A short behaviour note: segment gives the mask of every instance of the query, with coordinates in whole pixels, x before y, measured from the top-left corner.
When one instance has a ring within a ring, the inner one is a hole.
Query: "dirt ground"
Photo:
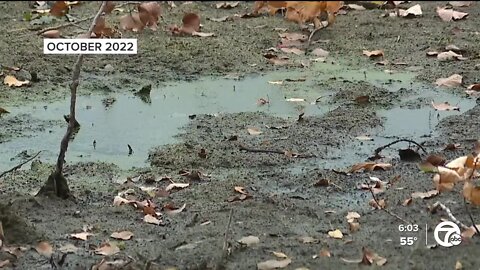
[[[366,161],[368,155],[360,154],[383,145],[376,141],[365,144],[354,138],[362,134],[377,134],[385,130],[385,120],[377,111],[395,106],[411,108],[430,106],[422,98],[406,100],[424,90],[414,88],[415,83],[432,84],[436,79],[457,73],[463,76],[462,87],[438,90],[466,99],[465,86],[480,82],[479,70],[480,35],[478,31],[479,4],[457,9],[471,13],[467,19],[453,22],[441,22],[434,9],[448,2],[422,2],[423,16],[416,18],[383,18],[384,10],[347,11],[321,33],[321,42],[311,45],[329,51],[328,61],[340,61],[351,69],[415,71],[415,77],[411,84],[393,93],[385,88],[367,81],[357,82],[339,78],[318,82],[316,88],[327,89],[333,93],[329,105],[333,108],[321,116],[306,115],[299,121],[257,112],[214,115],[196,115],[182,130],[177,144],[157,145],[153,141],[149,159],[150,166],[128,170],[101,161],[76,163],[68,162],[64,171],[76,200],[53,199],[34,196],[48,177],[53,165],[42,161],[41,156],[18,171],[0,178],[0,214],[7,246],[29,247],[18,257],[4,251],[0,253],[0,261],[9,260],[14,269],[50,269],[62,256],[61,247],[73,243],[78,249],[64,258],[63,269],[90,269],[104,258],[109,261],[132,261],[121,269],[256,269],[257,263],[276,259],[272,251],[285,253],[292,262],[284,269],[353,269],[366,267],[388,269],[454,269],[459,262],[467,269],[480,269],[478,236],[464,240],[461,245],[451,248],[433,247],[433,228],[443,219],[449,219],[444,211],[432,213],[428,210],[437,200],[447,205],[458,220],[471,225],[461,194],[461,186],[428,200],[415,199],[407,206],[401,205],[413,192],[434,190],[432,175],[420,171],[416,162],[401,161],[396,151],[409,145],[395,145],[381,161],[393,164],[391,170],[345,174],[352,164]],[[203,31],[216,33],[212,38],[174,37],[162,30],[137,33],[124,33],[124,37],[138,37],[139,54],[131,56],[105,56],[85,57],[78,95],[106,94],[115,95],[140,89],[145,84],[159,85],[200,79],[206,77],[247,76],[285,70],[316,76],[308,67],[279,67],[267,62],[263,55],[267,49],[279,43],[278,32],[272,28],[288,28],[288,32],[301,32],[300,27],[277,16],[263,16],[256,18],[240,18],[225,22],[214,22],[207,19],[249,12],[253,2],[240,2],[239,6],[228,10],[215,8],[215,2],[197,2],[170,9],[164,4],[162,28],[171,23],[179,24],[184,13],[194,11],[202,16]],[[0,51],[0,63],[5,67],[23,67],[19,72],[11,71],[20,79],[30,79],[34,71],[40,80],[27,87],[10,88],[3,84],[0,88],[0,107],[10,110],[36,101],[49,102],[67,97],[74,56],[43,55],[43,42],[22,18],[23,13],[29,11],[28,2],[4,2],[0,3]],[[432,133],[419,139],[428,153],[441,153],[449,160],[471,153],[474,141],[480,138],[478,123],[480,109],[478,105],[467,111],[441,119]],[[60,115],[58,121],[40,122],[26,111],[21,115],[0,114],[0,144],[63,123]],[[114,196],[128,189],[133,189],[132,197],[140,201],[149,198],[161,208],[166,205],[186,206],[181,213],[167,214],[164,210],[160,226],[144,223],[143,214],[129,205],[112,206]],[[396,183],[377,196],[386,201],[386,209],[398,217],[370,207],[371,193],[358,188],[371,176]],[[425,55],[427,51],[441,51],[449,44],[457,45],[468,60],[441,62]],[[384,265],[361,266],[355,259],[361,259],[364,246],[388,260]],[[186,188],[172,191],[168,195],[158,191],[153,198],[139,187],[165,188],[169,183],[167,176],[174,182],[191,184]],[[362,50],[383,49],[389,63],[407,63],[403,65],[376,65],[374,60],[362,55]],[[95,13],[99,3],[84,3],[70,11],[74,17],[83,18]],[[95,254],[95,249],[107,241],[120,245],[120,253],[107,257]],[[54,246],[53,260],[40,255],[33,248],[43,239]],[[354,211],[360,214],[358,231],[351,232],[345,215]],[[111,232],[129,230],[135,235],[130,240],[120,241],[110,238]],[[72,239],[69,234],[81,232],[85,224],[93,235],[86,241]],[[247,247],[236,240],[250,235],[259,237],[260,242]],[[265,130],[258,137],[247,134],[246,127],[282,127]],[[399,232],[398,225],[418,224],[420,232]],[[358,105],[352,101],[361,94],[373,97],[370,104]],[[401,236],[417,237],[413,246],[400,246]],[[249,195],[246,200],[237,200],[241,194],[234,191],[234,186],[242,186]],[[472,217],[480,224],[480,208],[468,205]],[[442,150],[450,143],[460,143],[464,147],[454,151]],[[343,232],[343,239],[330,238],[328,232],[337,229]],[[70,26],[64,30],[67,36],[84,30]],[[313,186],[319,179],[329,179],[329,186]],[[306,156],[288,157],[281,152],[286,150]],[[223,249],[226,230],[229,247],[225,256]],[[288,55],[296,62],[309,57]],[[268,153],[247,151],[252,149],[274,150]],[[320,250],[328,250],[331,256],[320,256]],[[425,243],[425,226],[428,227],[428,247]],[[208,151],[205,159],[199,155],[201,149]],[[111,15],[111,23],[118,21],[118,15]],[[122,183],[128,177],[134,178],[135,182]],[[105,65],[111,65],[114,71],[106,70]],[[417,2],[402,5],[407,8]],[[383,138],[391,142],[397,138]]]

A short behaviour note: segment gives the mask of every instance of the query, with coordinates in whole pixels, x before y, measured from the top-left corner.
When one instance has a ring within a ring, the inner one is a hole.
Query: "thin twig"
[[[449,218],[460,227],[464,229],[468,229],[469,227],[464,224],[455,217],[452,213],[450,209],[440,202],[438,200],[434,205],[433,203],[432,209],[435,209],[440,208],[444,211],[445,211]]]
[[[36,158],[42,151],[39,151],[33,156],[21,163],[8,170],[3,172],[0,174],[0,178],[9,173],[17,170],[27,163]]]
[[[412,140],[406,139],[399,139],[383,146],[377,148],[374,152],[375,156],[378,156],[380,152],[386,148],[391,146],[397,143],[402,142],[407,142],[412,143],[416,145],[426,154],[428,154],[428,153],[424,148],[423,146],[416,142]]]
[[[223,243],[221,255],[218,259],[218,260],[216,264],[215,269],[222,269],[222,266],[223,262],[228,255],[229,254],[228,250],[229,246],[228,242],[230,233],[230,228],[233,216],[233,208],[231,208],[230,211],[229,215],[229,219],[225,230]]]
[[[467,214],[469,216],[470,220],[472,223],[472,225],[478,235],[480,235],[480,232],[468,208],[467,201],[466,203],[466,199],[464,196],[464,203]]]
[[[48,31],[55,30],[56,30],[67,27],[76,25],[77,24],[86,21],[91,20],[96,17],[95,16],[91,16],[74,22],[71,22],[67,23],[52,27],[50,27],[37,31],[36,35],[40,35]]]
[[[62,139],[60,148],[60,152],[57,161],[55,172],[56,175],[61,175],[65,160],[65,155],[67,151],[70,138],[76,127],[75,123],[79,123],[76,120],[76,98],[77,88],[79,84],[79,79],[81,67],[83,59],[83,54],[80,54],[77,59],[75,63],[72,78],[72,82],[70,86],[71,93],[69,121],[67,131]],[[98,19],[102,14],[107,1],[103,1],[96,15],[95,15],[86,35],[89,39]]]
[[[380,206],[379,202],[376,197],[371,186],[365,180],[365,184],[369,187],[369,190],[376,204],[378,205],[380,209],[384,211],[388,214],[398,219],[404,223],[408,224],[412,224],[412,223],[402,218],[396,214],[381,206]]]
[[[233,207],[230,211],[228,224],[227,225],[224,236],[223,249],[222,247],[223,255],[222,257],[226,257],[225,256],[228,252],[228,245],[229,233],[232,220],[233,214]]]

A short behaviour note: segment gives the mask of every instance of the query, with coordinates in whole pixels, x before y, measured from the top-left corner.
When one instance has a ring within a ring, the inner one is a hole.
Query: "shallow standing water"
[[[413,83],[414,74],[406,73],[389,74],[378,70],[351,70],[345,66],[328,63],[318,63],[313,69],[303,72],[277,72],[262,76],[254,76],[239,80],[206,78],[202,80],[191,82],[181,82],[151,89],[151,103],[146,103],[132,93],[111,96],[101,95],[80,96],[77,100],[77,118],[82,127],[69,147],[67,162],[94,161],[113,163],[122,168],[141,167],[147,165],[148,152],[153,147],[177,142],[174,136],[181,132],[180,128],[187,124],[191,116],[197,114],[209,114],[251,112],[257,111],[284,118],[296,118],[300,111],[304,111],[306,116],[320,116],[336,107],[328,102],[335,90],[317,84],[334,77],[338,80],[343,80],[356,82],[365,81],[375,86],[394,92],[401,88],[413,88],[420,89],[420,94],[410,97],[411,100],[422,98],[439,102],[448,101],[465,111],[475,106],[475,101],[451,94],[428,85]],[[394,107],[390,109],[378,108],[377,113],[385,118],[384,131],[377,134],[366,134],[375,140],[370,142],[352,142],[351,153],[332,153],[332,158],[342,160],[340,164],[336,162],[335,166],[343,165],[348,166],[354,161],[365,159],[375,148],[396,138],[408,138],[412,139],[433,135],[433,129],[440,119],[447,116],[462,113],[457,111],[436,113],[428,103],[418,108]],[[65,124],[51,127],[42,132],[32,133],[25,137],[16,138],[0,144],[0,157],[4,162],[0,163],[0,171],[15,166],[19,161],[13,158],[25,149],[29,154],[42,150],[41,159],[48,162],[54,162],[59,149],[59,143],[65,131]],[[11,113],[8,117],[26,113],[39,120],[63,120],[63,115],[68,113],[68,99],[49,103],[36,102],[26,106],[9,108]],[[288,79],[307,78],[300,82],[285,82],[280,85],[268,82]],[[260,106],[256,103],[259,98],[269,99],[269,104]],[[106,98],[114,98],[115,102],[106,107],[103,102]],[[287,98],[305,98],[304,102],[289,102]],[[322,160],[322,167],[330,167],[329,162]],[[130,156],[127,145],[131,146],[134,152]],[[313,102],[319,97],[323,97],[319,103]]]

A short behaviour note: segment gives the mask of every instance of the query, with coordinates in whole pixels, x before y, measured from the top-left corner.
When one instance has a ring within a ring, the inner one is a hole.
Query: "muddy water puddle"
[[[413,83],[414,74],[406,73],[387,74],[381,70],[350,70],[348,66],[328,63],[317,63],[313,68],[301,72],[295,71],[278,72],[260,76],[250,76],[239,80],[222,78],[218,79],[207,78],[191,82],[180,82],[153,88],[150,95],[151,102],[147,103],[132,93],[121,94],[80,96],[77,100],[77,118],[82,127],[71,143],[66,157],[68,162],[92,161],[113,163],[124,169],[147,166],[148,151],[153,147],[178,142],[175,137],[188,122],[193,115],[250,112],[264,112],[270,115],[285,118],[296,118],[301,110],[307,116],[320,116],[342,104],[333,105],[329,101],[335,92],[335,87],[325,86],[324,82],[335,78],[337,86],[340,80],[352,82],[366,81],[371,84],[395,92],[402,88],[415,90],[416,94],[408,97],[414,102],[419,99],[440,102],[446,101],[461,108],[462,112],[472,108],[476,102],[420,83]],[[390,109],[378,108],[377,113],[385,118],[384,130],[377,134],[356,134],[370,136],[374,141],[360,142],[352,142],[347,151],[332,151],[331,157],[335,162],[312,160],[305,161],[301,167],[327,168],[350,165],[366,158],[377,147],[397,137],[415,139],[433,135],[434,126],[444,117],[461,113],[456,111],[436,113],[428,103],[424,102],[415,108],[398,106]],[[26,136],[14,138],[0,144],[0,170],[4,170],[19,163],[14,157],[26,150],[29,154],[42,150],[41,159],[46,162],[54,162],[59,149],[59,142],[65,131],[65,125],[48,127],[45,131],[32,133]],[[4,117],[11,117],[27,113],[34,119],[41,121],[62,120],[64,114],[68,114],[69,99],[49,103],[35,102],[25,106],[7,107],[11,113]],[[268,100],[268,104],[259,107],[257,101],[261,98]],[[306,101],[296,102],[287,101],[291,98],[302,98]],[[132,147],[133,153],[129,155],[128,144]],[[300,172],[301,168],[291,170]]]

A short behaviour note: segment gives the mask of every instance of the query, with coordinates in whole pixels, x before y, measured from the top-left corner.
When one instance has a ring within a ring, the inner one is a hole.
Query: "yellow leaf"
[[[337,229],[333,231],[329,231],[328,234],[331,238],[340,239],[344,238],[343,237],[343,233],[338,229]]]
[[[18,79],[11,75],[6,75],[4,79],[4,84],[8,85],[10,87],[14,86],[16,87],[20,87],[24,85],[28,85],[30,82],[27,80],[23,81],[19,81]]]

